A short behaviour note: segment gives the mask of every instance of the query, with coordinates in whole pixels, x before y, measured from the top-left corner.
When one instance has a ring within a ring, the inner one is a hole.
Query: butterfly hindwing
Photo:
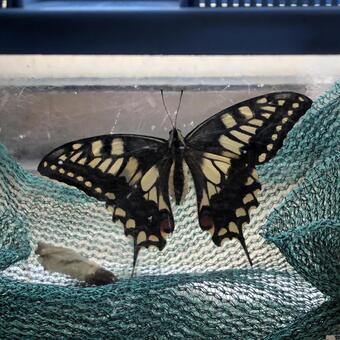
[[[258,206],[257,195],[261,188],[255,168],[257,164],[264,163],[274,156],[281,146],[286,135],[296,122],[311,106],[311,100],[300,94],[289,92],[269,94],[250,99],[228,108],[216,114],[201,124],[185,137],[187,148],[185,156],[194,180],[197,197],[199,222],[202,229],[209,231],[215,244],[220,246],[222,239],[235,237],[239,239],[247,254],[249,261],[251,262],[245,243],[242,230],[244,224],[249,223],[249,212],[251,208]]]
[[[246,252],[248,258],[251,264],[250,257],[246,247],[242,228],[244,224],[250,222],[249,213],[251,208],[258,206],[258,202],[256,197],[261,188],[255,168],[248,167],[237,160],[238,164],[233,163],[233,166],[231,160],[223,156],[191,150],[188,153],[186,158],[194,181],[197,197],[198,215],[198,219],[201,229],[209,232],[213,241],[216,245],[220,246],[223,240],[227,238],[231,239],[235,237],[240,241]]]
[[[141,178],[135,187],[130,188],[128,194],[117,198],[115,203],[126,215],[120,219],[123,223],[125,227],[125,235],[131,235],[135,240],[136,247],[148,247],[151,245],[157,246],[161,251],[164,248],[168,234],[172,233],[174,229],[174,223],[169,198],[167,182],[161,179],[168,177],[170,169],[172,163],[170,158],[164,158],[156,164],[151,167]]]
[[[119,219],[124,225],[125,234],[133,236],[137,248],[153,245],[161,249],[166,245],[165,237],[175,229],[168,194],[168,183],[160,178],[168,178],[172,160],[168,155],[167,141],[160,139],[135,135],[103,135],[68,143],[56,149],[47,155],[41,162],[38,169],[41,174],[76,187],[82,190],[89,195],[106,202],[107,208],[112,212],[114,220]]]

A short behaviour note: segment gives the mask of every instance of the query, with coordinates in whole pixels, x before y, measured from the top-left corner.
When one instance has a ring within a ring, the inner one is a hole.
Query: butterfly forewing
[[[250,99],[230,107],[216,114],[202,123],[185,137],[185,141],[188,146],[202,151],[209,152],[225,156],[232,159],[240,159],[246,153],[248,153],[247,159],[253,164],[262,163],[269,160],[277,151],[282,145],[283,140],[289,131],[300,117],[308,110],[312,102],[308,97],[297,93],[289,92],[282,92],[278,93],[272,93]]]
[[[235,237],[239,239],[247,254],[249,261],[251,262],[244,240],[242,228],[249,220],[249,212],[252,207],[258,206],[257,195],[261,189],[255,167],[258,164],[268,161],[282,145],[284,138],[296,122],[309,108],[312,103],[310,99],[300,94],[289,92],[283,92],[264,95],[239,103],[216,114],[201,124],[185,137],[185,142],[187,147],[185,156],[194,180],[197,198],[199,222],[202,229],[209,231],[215,244],[220,246],[222,239]]]
[[[155,138],[135,135],[104,135],[96,137],[80,140],[63,145],[50,153],[42,160],[38,168],[41,174],[77,187],[89,195],[106,202],[107,208],[112,212],[114,220],[119,219],[124,225],[126,235],[130,235],[134,238],[136,246],[140,247],[153,245],[161,249],[165,246],[165,237],[173,231],[174,223],[168,196],[168,183],[160,178],[168,178],[172,160],[168,155],[168,146],[167,141]]]

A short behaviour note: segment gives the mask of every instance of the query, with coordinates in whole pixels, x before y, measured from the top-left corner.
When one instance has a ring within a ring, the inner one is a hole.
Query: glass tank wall
[[[0,141],[25,168],[34,171],[40,158],[53,148],[71,140],[103,134],[122,132],[144,134],[167,138],[171,126],[161,100],[160,89],[164,89],[166,102],[169,111],[173,113],[177,107],[180,90],[185,89],[177,125],[185,134],[206,118],[222,109],[240,101],[264,93],[285,90],[300,92],[314,99],[331,86],[340,77],[340,56],[220,56],[80,56],[0,56]]]

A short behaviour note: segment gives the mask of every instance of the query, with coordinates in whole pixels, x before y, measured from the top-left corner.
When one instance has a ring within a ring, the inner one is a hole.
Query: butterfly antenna
[[[175,127],[175,126],[172,119],[170,114],[166,106],[164,98],[164,93],[162,88],[161,90],[161,94],[163,105],[165,109],[167,115],[170,121],[172,126],[173,126],[174,129]]]
[[[179,100],[179,103],[177,109],[175,113],[175,118],[174,127],[178,126],[177,125],[177,120],[178,114],[180,107],[184,91],[182,88]]]
[[[251,266],[253,266],[253,263],[250,257],[250,255],[247,248],[244,237],[243,236],[242,234],[240,238],[239,239],[239,240],[246,254],[248,260]]]

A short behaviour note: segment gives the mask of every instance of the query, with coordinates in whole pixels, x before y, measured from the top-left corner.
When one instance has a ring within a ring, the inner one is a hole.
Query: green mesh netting
[[[110,214],[101,203],[74,188],[36,176],[22,169],[8,154],[5,148],[0,146],[0,339],[33,338],[44,338],[183,339],[318,339],[340,332],[340,183],[339,179],[340,159],[340,82],[317,101],[290,133],[278,155],[269,163],[258,168],[263,188],[259,201],[260,207],[253,211],[250,225],[245,229],[245,236],[255,267],[250,268],[238,241],[225,242],[222,247],[214,247],[207,232],[203,233],[198,226],[194,191],[192,185],[188,197],[183,206],[175,208],[176,229],[163,252],[142,250],[138,262],[137,277],[130,279],[132,260],[132,244],[124,237],[122,225],[112,223]],[[61,274],[44,272],[33,251],[39,240],[76,249],[113,271],[120,279],[117,284],[94,288],[82,288],[77,282]]]

